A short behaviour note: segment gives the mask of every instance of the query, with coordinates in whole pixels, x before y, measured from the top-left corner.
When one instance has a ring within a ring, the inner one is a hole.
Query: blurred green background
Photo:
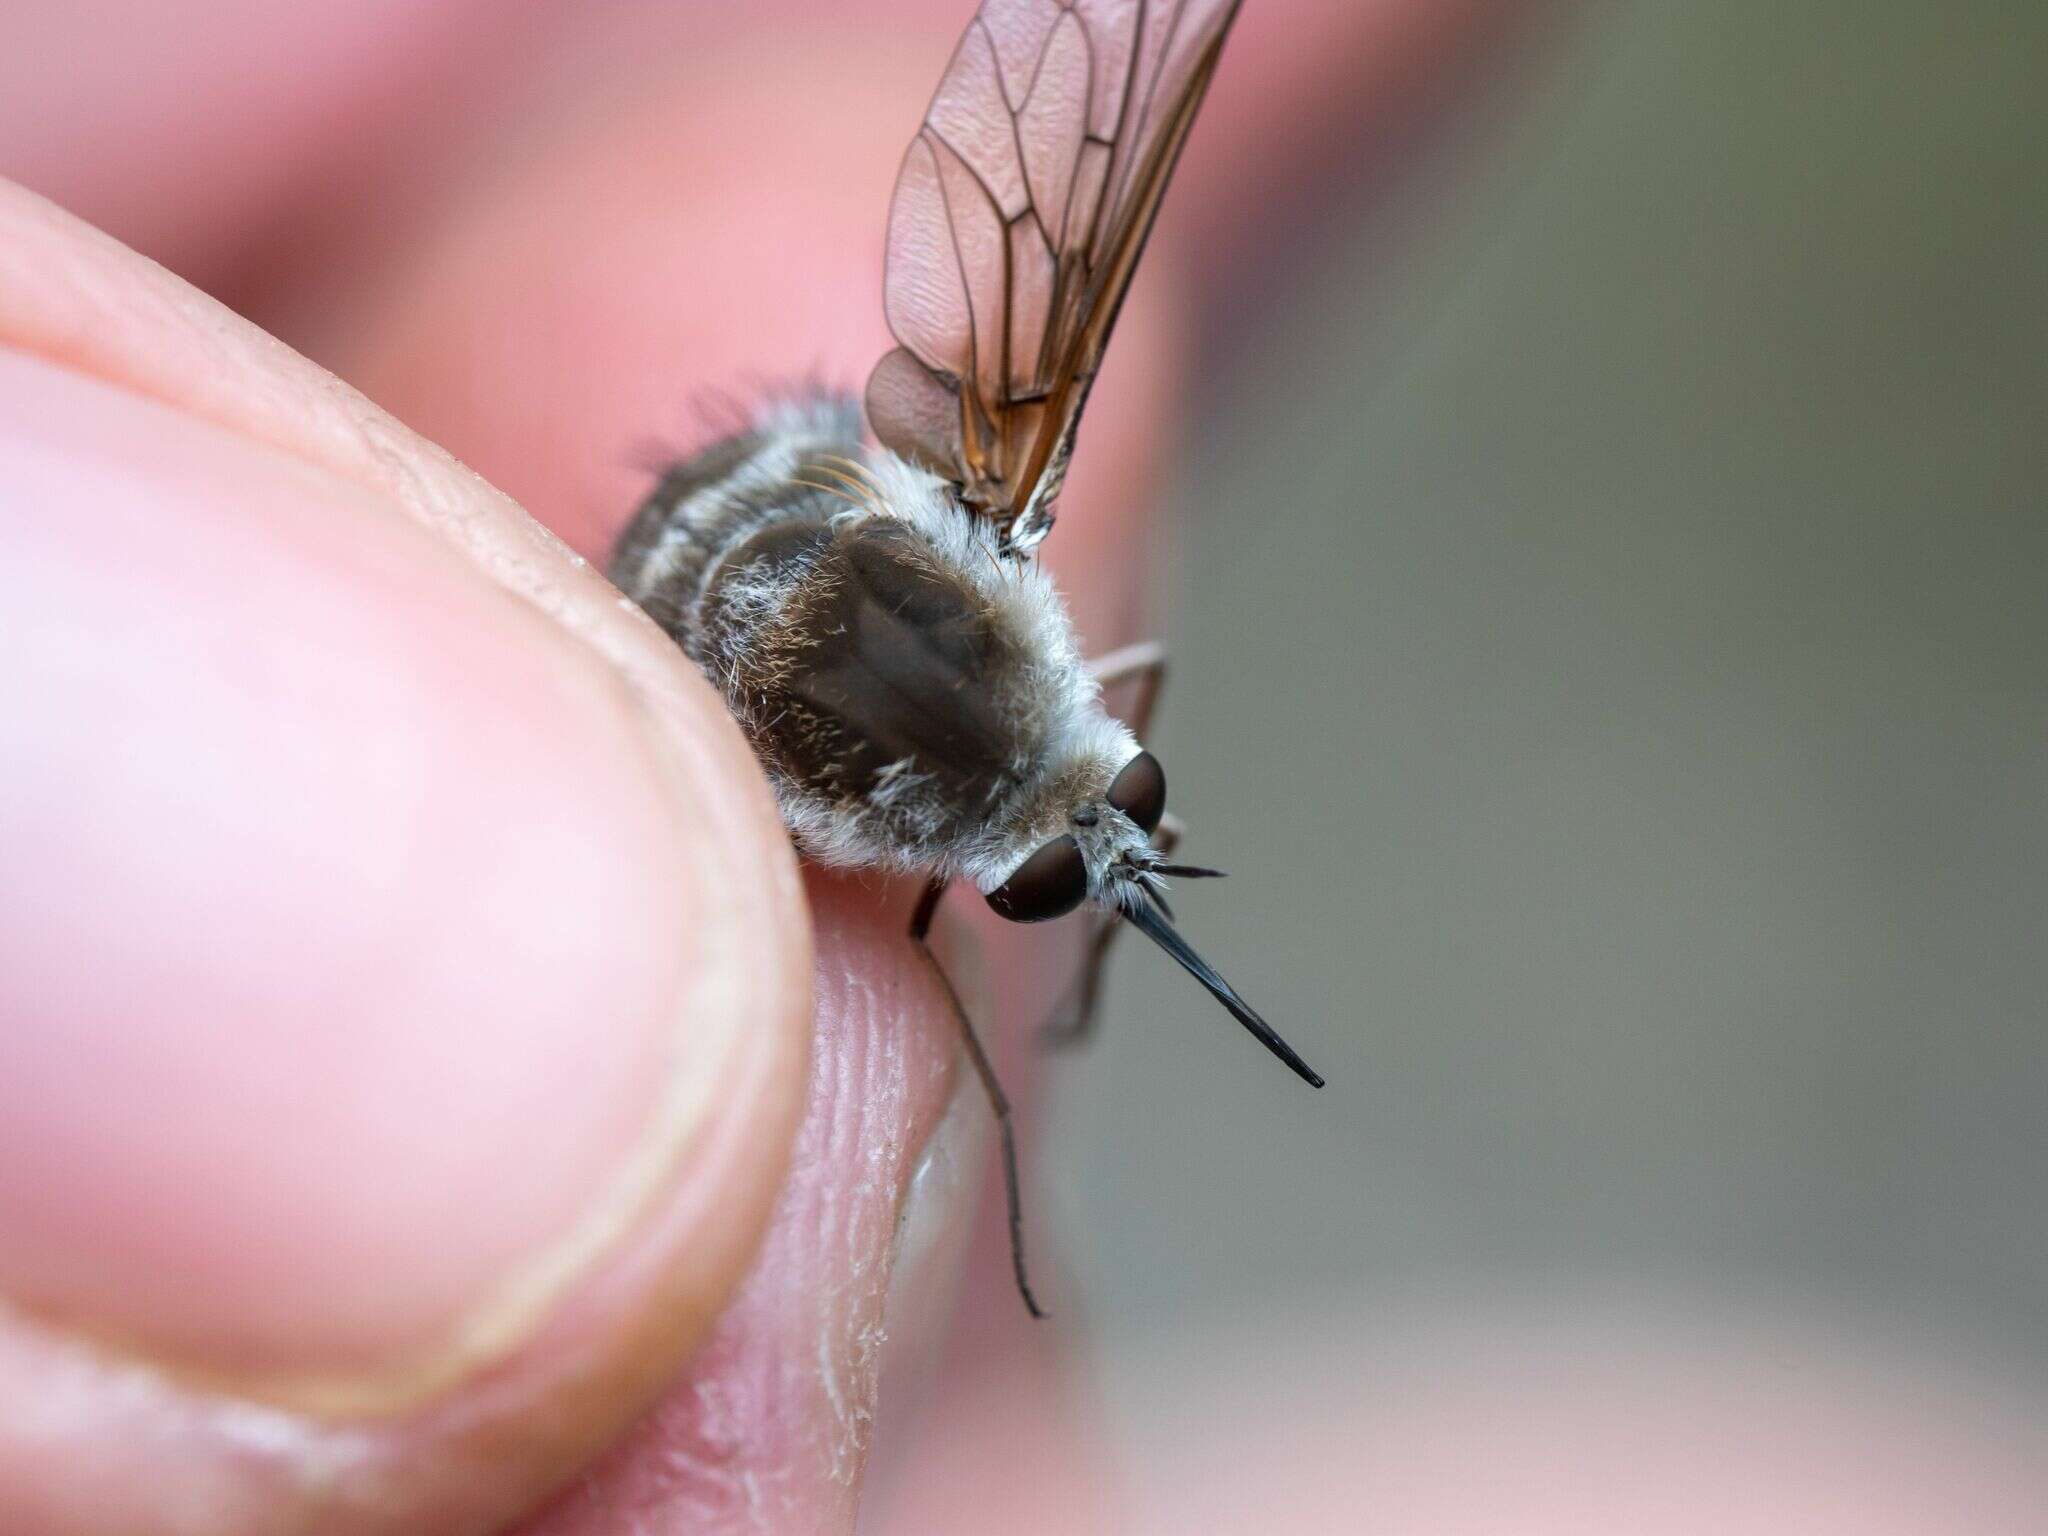
[[[1066,1065],[1039,1185],[1074,1253],[1072,1289],[1108,1341],[1161,1358],[1220,1323],[1306,1307],[1365,1317],[1420,1296],[1670,1292],[1747,1307],[1811,1306],[2041,1377],[2048,1357],[2048,75],[2048,6],[1834,2],[1791,6],[1650,4],[1585,11],[1543,35],[1478,122],[1370,210],[1336,221],[1287,294],[1220,342],[1177,488],[1176,670],[1157,735],[1194,858],[1234,877],[1183,893],[1184,928],[1332,1081],[1311,1095],[1143,945],[1119,954],[1101,1043]],[[1141,1399],[1144,1373],[1127,1358],[1099,1375],[1112,1400]]]

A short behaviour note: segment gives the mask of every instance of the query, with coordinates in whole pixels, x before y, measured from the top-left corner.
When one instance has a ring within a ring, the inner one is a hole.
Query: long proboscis
[[[1326,1082],[1236,992],[1223,977],[1194,951],[1165,917],[1151,905],[1142,900],[1122,908],[1125,917],[1163,949],[1204,986],[1254,1037],[1312,1087],[1321,1088]]]

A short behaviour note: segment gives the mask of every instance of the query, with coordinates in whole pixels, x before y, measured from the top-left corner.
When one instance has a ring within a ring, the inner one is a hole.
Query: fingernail
[[[669,1185],[741,1036],[733,977],[761,961],[691,862],[736,811],[709,755],[674,749],[607,665],[371,492],[158,405],[24,357],[0,353],[0,449],[9,491],[0,515],[0,604],[10,636],[0,710],[0,1298],[33,1318],[245,1395],[344,1415],[406,1406],[518,1347]]]

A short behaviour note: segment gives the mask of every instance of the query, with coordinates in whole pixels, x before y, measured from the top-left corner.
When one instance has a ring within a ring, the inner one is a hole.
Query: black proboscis
[[[1150,905],[1138,904],[1123,909],[1126,918],[1169,954],[1213,995],[1250,1033],[1313,1088],[1325,1087],[1325,1079],[1306,1064],[1300,1057],[1175,930],[1169,921]]]

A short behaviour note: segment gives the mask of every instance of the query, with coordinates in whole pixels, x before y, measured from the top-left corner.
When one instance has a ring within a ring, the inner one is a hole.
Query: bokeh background
[[[1813,1359],[1892,1353],[1904,1379],[1982,1370],[2040,1408],[2048,1361],[2048,109],[2048,9],[1813,1],[1795,6],[1626,5],[1578,13],[1368,210],[1338,211],[1255,320],[1212,334],[1198,428],[1177,477],[1176,671],[1158,733],[1193,857],[1233,872],[1182,901],[1185,926],[1332,1081],[1313,1098],[1235,1034],[1156,956],[1121,953],[1102,1043],[1064,1073],[1045,1177],[1095,1321],[1120,1354],[1098,1377],[1126,1432],[1172,1464],[1173,1405],[1189,1350],[1219,1326],[1244,1330],[1247,1378],[1272,1384],[1299,1360],[1263,1335],[1321,1318],[1330,1350],[1502,1316],[1627,1330],[1648,1316],[1701,1332],[1698,1365],[1755,1350],[1786,1374],[1750,1381],[1762,1404],[1810,1383]]]

